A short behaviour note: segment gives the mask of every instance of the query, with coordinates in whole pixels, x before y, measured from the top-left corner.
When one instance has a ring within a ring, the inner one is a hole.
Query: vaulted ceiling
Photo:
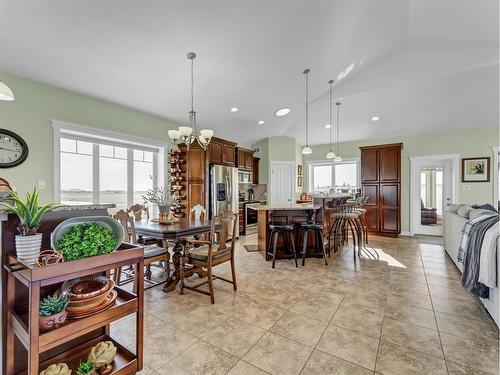
[[[336,80],[335,98],[342,101],[340,141],[413,134],[423,132],[498,125],[499,39],[498,1],[494,0],[240,0],[178,0],[172,1],[94,0],[78,1],[56,0],[0,0],[0,69],[15,74],[154,114],[180,124],[186,121],[189,108],[189,66],[186,53],[194,50],[199,55],[195,62],[195,103],[199,126],[213,128],[218,136],[246,143],[276,135],[290,135],[304,143],[304,68],[310,68],[310,144],[322,144],[328,142],[328,79]],[[280,107],[291,107],[291,114],[280,118],[273,115]],[[370,122],[371,116],[380,116],[380,122]],[[228,111],[233,105],[240,109],[235,114]]]

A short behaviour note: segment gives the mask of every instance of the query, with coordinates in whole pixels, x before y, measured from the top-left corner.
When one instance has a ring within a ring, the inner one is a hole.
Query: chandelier
[[[202,129],[198,135],[196,123],[196,113],[194,110],[194,76],[193,72],[194,60],[196,57],[196,53],[192,52],[188,52],[187,57],[191,62],[191,109],[189,112],[189,126],[181,126],[177,129],[168,130],[168,134],[175,145],[180,138],[186,145],[188,150],[195,141],[205,150],[207,149],[211,139],[213,137],[214,131],[210,129]]]

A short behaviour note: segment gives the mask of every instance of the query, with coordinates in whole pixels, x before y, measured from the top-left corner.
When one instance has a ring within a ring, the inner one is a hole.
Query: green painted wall
[[[167,131],[175,126],[161,118],[103,101],[9,74],[0,71],[0,80],[5,82],[13,90],[16,100],[11,102],[0,101],[0,128],[4,128],[14,131],[24,138],[29,148],[29,157],[22,165],[13,168],[0,170],[0,176],[6,179],[21,192],[29,190],[41,180],[46,180],[46,189],[41,191],[41,198],[42,202],[52,201],[53,197],[53,132],[50,120],[53,119],[141,137],[166,142],[168,138]]]
[[[401,188],[402,192],[401,201],[401,225],[403,233],[409,231],[409,224],[410,210],[409,203],[410,199],[409,182],[409,156],[416,156],[446,154],[458,154],[462,157],[471,157],[492,156],[491,146],[497,146],[499,142],[499,127],[487,127],[483,128],[460,130],[445,132],[415,135],[411,136],[340,143],[340,155],[345,158],[360,156],[360,146],[402,142],[404,146],[402,153],[402,175]],[[460,184],[459,191],[459,203],[493,203],[493,175],[491,170],[491,181],[487,183],[472,183]],[[304,157],[304,164],[308,161],[324,160],[329,148],[328,145],[312,146],[313,153]],[[307,180],[308,168],[304,168]]]

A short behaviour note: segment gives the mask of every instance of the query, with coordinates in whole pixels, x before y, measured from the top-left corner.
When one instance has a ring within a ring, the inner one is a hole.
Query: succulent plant
[[[48,296],[40,301],[39,312],[40,316],[51,316],[59,313],[65,310],[69,303],[69,301],[66,296],[62,295],[55,295],[51,296]]]
[[[93,362],[89,361],[83,361],[82,363],[81,361],[75,373],[75,375],[87,375],[92,374],[95,370],[95,365]]]
[[[106,365],[111,363],[113,361],[117,351],[117,349],[114,344],[110,341],[103,341],[92,347],[88,357],[88,360],[94,363],[96,368],[100,368]]]
[[[46,369],[41,372],[40,371],[40,375],[71,375],[71,371],[66,363],[58,363],[50,365],[47,369]]]
[[[35,235],[42,219],[45,214],[55,208],[61,206],[54,203],[39,207],[38,198],[39,200],[39,193],[35,187],[32,193],[26,193],[26,197],[24,201],[16,192],[11,191],[8,199],[15,204],[13,206],[6,203],[0,202],[0,205],[13,211],[18,217],[21,222],[17,229],[22,236],[26,236]]]

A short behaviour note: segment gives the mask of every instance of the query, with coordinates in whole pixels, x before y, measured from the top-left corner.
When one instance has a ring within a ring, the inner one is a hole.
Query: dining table
[[[182,218],[175,222],[167,224],[161,224],[157,221],[153,219],[144,219],[135,222],[136,235],[152,237],[163,242],[163,247],[168,248],[169,242],[173,243],[172,253],[172,262],[175,268],[171,274],[167,271],[167,280],[162,291],[169,292],[175,290],[176,286],[180,281],[181,263],[185,245],[183,238],[192,236],[197,237],[205,233],[211,232],[211,221],[202,219]],[[193,274],[188,271],[184,273],[184,277],[188,277]]]

